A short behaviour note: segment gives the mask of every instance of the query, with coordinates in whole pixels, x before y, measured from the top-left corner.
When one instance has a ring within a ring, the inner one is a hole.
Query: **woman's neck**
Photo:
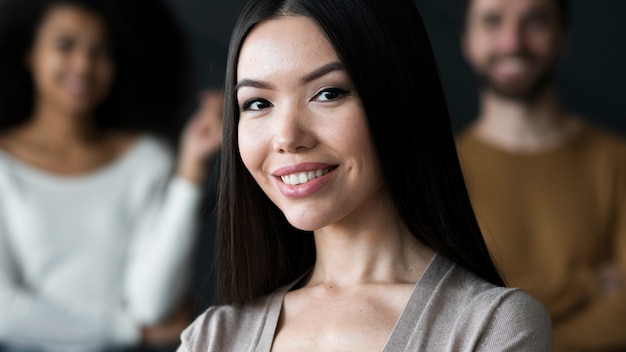
[[[89,116],[77,116],[61,113],[52,109],[36,109],[31,118],[25,123],[3,133],[0,137],[0,148],[22,161],[45,171],[61,175],[81,175],[98,169],[110,163],[129,149],[134,143],[136,136],[132,134],[97,129]]]
[[[53,109],[46,109],[42,107],[36,107],[31,118],[27,124],[21,126],[20,133],[22,137],[32,143],[46,149],[47,151],[57,153],[62,153],[90,145],[99,138],[99,134],[93,122],[93,118],[88,115],[69,114]]]
[[[370,283],[415,283],[419,278],[432,259],[435,252],[418,241],[403,224],[390,199],[385,195],[386,200],[373,201],[363,209],[359,210],[358,220],[351,219],[349,225],[337,224],[315,231],[316,255],[316,263],[308,285],[322,284],[340,287],[348,287]]]

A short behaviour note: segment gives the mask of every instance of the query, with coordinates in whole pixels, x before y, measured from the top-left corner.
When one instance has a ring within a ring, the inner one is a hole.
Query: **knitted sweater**
[[[85,175],[69,177],[54,175],[20,162],[4,152],[0,152],[0,308],[0,344],[41,348],[45,350],[87,351],[109,346],[133,345],[139,342],[141,326],[159,321],[179,302],[188,282],[186,275],[195,234],[197,207],[201,196],[198,187],[180,178],[172,178],[173,156],[165,146],[152,137],[145,136],[140,138],[130,150],[106,167]]]
[[[597,271],[604,262],[616,263],[626,273],[626,141],[588,125],[580,133],[563,144],[541,153],[517,154],[507,152],[483,142],[469,132],[464,132],[457,137],[458,152],[471,199],[486,242],[503,275],[510,285],[523,288],[545,305],[553,320],[555,351],[599,351],[616,348],[626,348],[626,290],[605,296],[600,288]]]

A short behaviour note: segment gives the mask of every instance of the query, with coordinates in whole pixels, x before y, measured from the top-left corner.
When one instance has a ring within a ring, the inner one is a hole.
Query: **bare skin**
[[[272,351],[381,351],[388,339],[417,282],[432,258],[433,252],[414,240],[400,228],[391,230],[387,228],[337,238],[337,234],[316,234],[316,249],[324,255],[318,258],[311,276],[301,287],[286,294]],[[381,241],[381,233],[390,236]]]
[[[55,116],[43,110],[34,114],[29,123],[4,132],[0,136],[0,148],[22,162],[47,172],[62,176],[78,176],[93,172],[112,163],[128,151],[138,139],[135,134],[113,131],[97,131],[86,122],[88,118],[69,119],[62,116]],[[215,155],[221,146],[222,93],[218,91],[209,91],[202,95],[199,107],[186,126],[181,139],[180,152],[176,174],[198,185],[204,180],[206,160]]]
[[[483,102],[479,116],[471,128],[472,133],[488,143],[513,153],[536,153],[548,150],[561,145],[581,131],[582,121],[578,118],[563,111],[557,101],[553,90],[546,90],[534,103],[521,103],[499,99],[493,92],[484,91],[481,95]]]
[[[199,97],[199,106],[184,129],[181,141],[179,159],[177,170],[178,175],[191,181],[198,184],[204,180],[206,171],[205,161],[216,154],[221,147],[222,135],[223,92],[216,90],[209,90],[202,93]]]

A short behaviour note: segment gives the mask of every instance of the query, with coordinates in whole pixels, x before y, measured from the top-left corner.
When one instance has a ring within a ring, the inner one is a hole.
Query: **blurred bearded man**
[[[554,351],[626,351],[626,291],[624,287],[626,267],[626,141],[621,137],[610,133],[569,111],[559,102],[556,80],[557,63],[566,49],[568,38],[568,3],[564,0],[468,0],[465,4],[464,26],[461,41],[464,55],[478,77],[480,106],[477,119],[457,136],[457,146],[467,185],[487,244],[496,263],[510,286],[523,288],[543,303],[553,318]]]

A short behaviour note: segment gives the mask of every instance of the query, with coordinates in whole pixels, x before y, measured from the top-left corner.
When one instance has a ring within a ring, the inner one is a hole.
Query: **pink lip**
[[[286,197],[293,198],[304,197],[313,194],[325,186],[334,176],[336,168],[330,170],[327,174],[303,184],[295,185],[289,185],[282,182],[281,177],[282,176],[295,173],[312,171],[320,169],[331,168],[335,165],[319,163],[303,163],[279,168],[272,173],[272,176],[275,176],[275,181],[280,192]]]
[[[324,169],[333,167],[333,165],[324,163],[301,163],[299,164],[291,165],[279,168],[274,171],[271,175],[278,177],[290,174],[303,172],[314,171],[320,169]]]

